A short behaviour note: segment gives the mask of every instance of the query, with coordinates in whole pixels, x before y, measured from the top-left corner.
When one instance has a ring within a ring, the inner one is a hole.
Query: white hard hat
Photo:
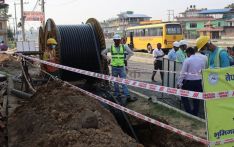
[[[184,45],[188,46],[188,42],[185,40],[181,40],[180,43],[180,45]]]
[[[173,41],[173,46],[176,47],[180,47],[180,42],[175,41],[174,43]]]
[[[113,37],[113,40],[121,40],[121,38],[119,34],[115,34]]]

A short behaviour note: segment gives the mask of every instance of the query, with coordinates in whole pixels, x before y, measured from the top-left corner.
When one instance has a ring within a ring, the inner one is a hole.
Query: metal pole
[[[170,21],[170,17],[171,13],[170,15],[170,10],[168,10],[168,21]]]
[[[17,42],[18,39],[18,30],[17,23],[18,25],[17,18],[16,7],[16,3],[14,1],[15,14],[15,32],[16,30],[15,36]]]
[[[22,33],[23,41],[25,41],[25,28],[24,23],[25,19],[24,21],[24,15],[23,14],[24,10],[23,5],[24,5],[23,0],[20,1],[21,7],[21,19],[22,29]]]
[[[44,0],[42,0],[41,9],[41,10],[43,14],[44,18],[42,22],[42,25],[44,28],[45,24],[45,4]]]

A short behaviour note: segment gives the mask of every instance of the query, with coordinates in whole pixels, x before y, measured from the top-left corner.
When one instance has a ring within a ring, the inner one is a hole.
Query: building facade
[[[190,6],[186,11],[181,13],[177,18],[176,16],[177,21],[181,23],[185,37],[185,38],[190,39],[195,39],[199,37],[200,35],[209,34],[214,38],[218,39],[225,35],[231,35],[227,33],[229,32],[224,33],[225,29],[223,29],[228,27],[226,26],[232,26],[233,24],[234,14],[234,10],[229,8],[221,9],[209,9],[211,10],[205,9],[198,9],[194,6]],[[208,22],[211,26],[207,26]],[[227,28],[230,30],[232,27]]]
[[[4,41],[6,42],[8,41],[7,34],[7,26],[8,18],[9,16],[7,15],[8,11],[8,9],[9,5],[4,3],[0,3],[0,41]]]
[[[106,38],[111,38],[115,33],[122,34],[124,33],[125,29],[131,26],[135,26],[140,24],[140,22],[144,21],[148,21],[152,18],[148,16],[143,14],[134,14],[134,12],[132,11],[125,11],[127,12],[123,12],[117,15],[119,17],[111,19],[101,22],[101,25],[103,29],[104,34]]]

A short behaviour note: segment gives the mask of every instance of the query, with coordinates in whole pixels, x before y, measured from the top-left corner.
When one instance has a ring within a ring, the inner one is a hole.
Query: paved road
[[[131,61],[131,59],[128,63],[129,70],[128,71],[127,78],[134,80],[143,81],[149,83],[158,84],[156,85],[161,85],[162,82],[161,79],[159,72],[158,71],[155,77],[156,82],[152,82],[151,79],[153,64]],[[129,87],[130,89],[146,96],[153,99],[153,100],[157,100],[156,99],[164,102],[175,107],[180,108],[180,102],[179,100],[180,98],[176,96],[168,95],[157,92],[155,92],[138,88],[133,87]],[[144,70],[140,70],[143,68]],[[148,70],[145,70],[146,68]]]

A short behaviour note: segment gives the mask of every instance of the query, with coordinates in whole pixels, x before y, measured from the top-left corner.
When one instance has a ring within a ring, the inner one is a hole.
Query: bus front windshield
[[[181,25],[179,24],[167,24],[166,27],[166,34],[169,35],[181,35],[182,33]]]

